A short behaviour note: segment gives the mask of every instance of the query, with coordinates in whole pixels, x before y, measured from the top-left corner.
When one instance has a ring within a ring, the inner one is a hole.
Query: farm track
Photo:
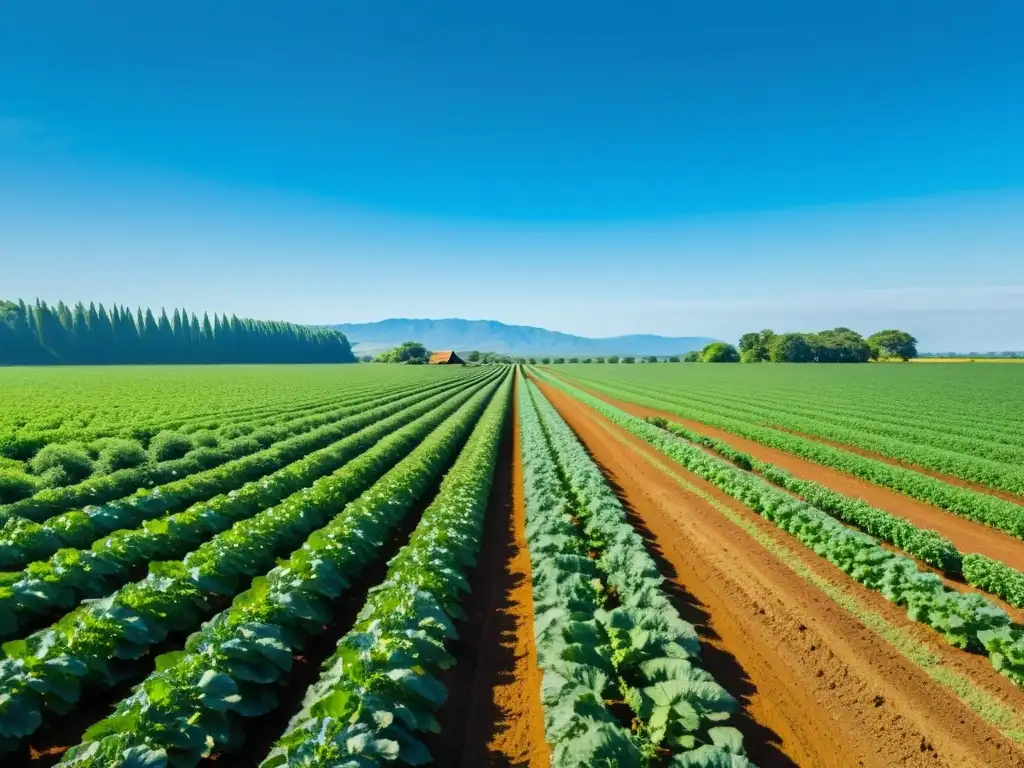
[[[862,499],[872,506],[903,517],[920,527],[933,529],[947,538],[961,551],[986,555],[1019,570],[1024,570],[1024,542],[1004,532],[947,512],[937,507],[830,468],[703,423],[683,418],[675,414],[611,397],[597,390],[573,381],[573,385],[606,402],[637,417],[657,416],[680,424],[694,431],[723,441],[735,449],[746,453],[757,459],[774,464],[800,478],[822,484],[841,494]]]
[[[918,765],[981,766],[1024,766],[1024,750],[973,713],[965,703],[849,612],[809,583],[703,499],[679,486],[680,479],[749,521],[765,539],[790,548],[801,564],[930,648],[946,664],[1018,712],[1024,707],[1024,694],[991,670],[986,660],[945,646],[934,633],[910,622],[899,608],[863,588],[745,507],[684,470],[561,391],[540,382],[542,389],[622,494],[641,531],[648,531],[662,556],[682,611],[708,632],[703,638],[709,671],[745,703],[746,721],[739,724],[752,759],[759,765],[867,766]]]
[[[546,768],[550,763],[549,750],[545,742],[540,697],[541,677],[533,641],[533,607],[529,556],[525,538],[525,509],[517,389],[501,443],[485,526],[484,539],[472,581],[472,591],[464,607],[469,619],[457,627],[461,638],[452,650],[458,664],[441,679],[449,691],[449,697],[437,714],[442,733],[426,740],[437,765],[453,768],[472,768],[476,766],[522,766],[526,768]]]

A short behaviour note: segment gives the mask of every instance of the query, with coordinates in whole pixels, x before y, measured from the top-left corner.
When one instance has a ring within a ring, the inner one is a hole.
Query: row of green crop
[[[630,383],[661,391],[676,391],[726,404],[772,408],[802,416],[835,418],[838,412],[855,420],[870,431],[882,430],[897,437],[903,436],[902,430],[921,431],[921,438],[940,447],[950,447],[940,437],[946,435],[964,439],[976,447],[989,446],[1019,451],[1024,447],[1024,427],[1009,418],[1000,418],[995,409],[998,403],[985,401],[985,417],[965,416],[962,409],[967,402],[961,395],[951,411],[949,401],[936,401],[925,391],[915,393],[912,400],[905,399],[911,393],[903,392],[903,398],[883,398],[876,392],[864,391],[847,377],[837,372],[835,385],[825,390],[811,393],[798,388],[796,380],[781,382],[759,382],[754,386],[742,387],[719,382],[717,386],[698,386],[683,376],[627,379]],[[898,394],[898,390],[889,390],[889,395]]]
[[[34,475],[22,475],[22,485],[7,483],[0,487],[0,516],[14,514],[39,519],[60,510],[89,503],[99,503],[135,490],[218,465],[224,462],[259,450],[286,435],[331,421],[330,414],[318,421],[315,417],[325,413],[321,410],[305,410],[297,417],[275,419],[271,429],[264,429],[262,421],[231,425],[219,435],[204,429],[193,434],[163,431],[145,434],[152,436],[148,451],[135,437],[118,439],[102,438],[94,446],[47,442],[40,453],[30,462]],[[373,398],[376,393],[371,389],[348,392],[329,409],[334,413]],[[58,473],[53,485],[47,485],[50,472]]]
[[[48,628],[3,645],[4,657],[0,662],[0,751],[11,748],[42,724],[44,710],[65,711],[78,702],[83,686],[108,687],[117,680],[117,660],[137,659],[170,633],[194,629],[211,611],[208,597],[237,595],[247,580],[268,570],[278,556],[292,551],[313,531],[325,525],[343,506],[360,495],[426,437],[441,421],[445,412],[438,409],[395,431],[335,473],[217,535],[179,561],[151,563],[147,578],[121,588],[103,599],[85,603]],[[460,407],[466,419],[476,418],[498,384],[493,382]]]
[[[838,410],[835,401],[820,401],[780,402],[771,392],[757,398],[728,391],[704,393],[685,390],[686,401],[710,403],[719,408],[748,412],[765,424],[787,426],[781,419],[793,419],[802,426],[789,427],[803,432],[806,425],[813,424],[820,427],[827,425],[895,439],[903,443],[929,446],[1007,464],[1018,466],[1024,462],[1024,432],[1015,444],[991,440],[991,428],[977,427],[967,433],[952,431],[942,416],[934,416],[930,419],[909,419],[880,414],[876,411],[871,414],[852,412],[845,408]],[[664,392],[665,388],[652,388],[657,392]],[[681,389],[674,394],[685,395]]]
[[[293,401],[208,412],[132,420],[124,417],[104,427],[89,428],[64,425],[57,428],[34,430],[25,429],[5,430],[0,426],[0,457],[26,461],[44,447],[54,444],[89,444],[115,438],[131,439],[145,444],[162,431],[174,430],[182,434],[214,431],[228,439],[246,427],[258,428],[267,424],[287,420],[295,414],[310,415],[334,408],[357,393],[371,392],[380,385],[369,384],[326,397],[310,400],[303,395]]]
[[[103,437],[146,438],[164,429],[212,429],[235,422],[271,418],[275,414],[324,406],[353,390],[376,386],[386,389],[404,383],[447,380],[469,372],[460,370],[403,372],[376,366],[279,366],[120,367],[20,369],[8,368],[0,371],[0,388],[4,393],[4,408],[0,410],[0,456],[27,457],[17,441],[37,435],[45,442],[86,442]]]
[[[216,414],[214,419],[183,421],[180,417],[169,423],[149,424],[145,419],[133,422],[127,413],[120,429],[102,430],[104,437],[70,439],[66,434],[38,433],[3,436],[0,428],[0,508],[20,501],[31,507],[38,493],[45,509],[53,499],[66,499],[75,506],[103,501],[192,472],[212,467],[270,445],[286,422],[300,420],[313,425],[315,416],[324,416],[320,423],[327,423],[331,412],[377,396],[383,390],[393,389],[393,384],[383,377],[383,381],[347,386],[333,396],[310,401],[308,396],[290,405],[264,405],[258,409],[231,409],[253,411],[249,416]],[[87,498],[75,498],[75,493],[87,493]],[[429,384],[430,377],[422,377],[419,382]],[[114,474],[114,481],[100,479]],[[462,371],[448,380],[468,374]]]
[[[897,547],[954,578],[962,578],[968,583],[1005,600],[1013,606],[1024,608],[1024,574],[996,560],[977,553],[964,554],[951,542],[934,530],[920,528],[907,519],[873,507],[863,500],[848,497],[815,482],[798,478],[781,468],[736,450],[725,442],[693,431],[677,423],[651,416],[647,421],[692,442],[709,448],[743,469],[752,471],[844,522]]]
[[[47,561],[33,563],[20,572],[0,575],[0,637],[8,637],[48,616],[73,607],[82,599],[102,596],[130,580],[132,574],[151,560],[180,557],[212,536],[295,493],[321,477],[334,471],[396,429],[423,415],[437,410],[436,415],[451,411],[468,399],[482,384],[473,387],[452,389],[421,401],[390,416],[382,409],[368,410],[360,419],[361,429],[324,449],[309,454],[276,472],[176,514],[149,521],[136,529],[124,529],[96,542],[88,549],[62,549]]]
[[[542,693],[546,737],[553,749],[553,766],[579,768],[595,765],[644,766],[671,756],[674,766],[750,765],[743,756],[742,735],[724,724],[738,704],[700,665],[700,646],[694,627],[682,619],[663,592],[657,568],[598,469],[561,418],[531,383],[522,386],[519,399],[523,452],[528,543],[532,573],[538,664],[543,672]],[[627,729],[610,703],[621,699],[632,711],[633,725]]]
[[[258,440],[252,435],[240,438],[219,449],[200,449],[183,458],[119,470],[105,475],[94,477],[72,486],[43,490],[28,498],[0,507],[0,519],[16,516],[35,521],[44,520],[63,511],[86,505],[100,504],[157,484],[171,482],[175,479],[212,468],[230,460],[252,454],[292,435],[306,432],[318,426],[326,425],[359,411],[368,403],[379,399],[382,392],[378,391],[358,394],[339,407],[327,413],[300,417],[260,431]],[[417,386],[396,388],[395,393],[413,394],[438,388],[437,383]],[[386,395],[393,390],[385,390]]]
[[[483,417],[407,544],[391,562],[384,582],[372,590],[352,629],[339,642],[335,654],[325,663],[320,679],[309,688],[302,706],[260,767],[295,766],[326,768],[342,765],[372,766],[397,761],[415,765],[431,761],[418,734],[438,730],[434,713],[447,696],[437,674],[454,663],[445,646],[456,637],[454,621],[465,617],[459,601],[469,589],[467,575],[476,561],[503,423],[509,413],[510,378]]]
[[[208,499],[218,494],[235,492],[243,483],[253,482],[284,467],[312,451],[318,450],[375,421],[415,405],[425,399],[459,391],[483,379],[466,378],[438,390],[432,388],[414,393],[385,394],[338,421],[284,440],[265,450],[211,470],[190,475],[172,483],[100,506],[66,512],[39,523],[19,518],[8,519],[0,529],[0,567],[9,569],[21,567],[53,554],[63,547],[83,548],[112,531],[131,526]]]
[[[332,620],[332,602],[375,560],[399,524],[451,466],[470,432],[475,432],[443,486],[438,504],[430,506],[412,541],[392,563],[389,575],[401,570],[399,563],[410,561],[406,551],[423,541],[422,531],[440,511],[449,514],[467,500],[466,457],[484,458],[472,479],[477,483],[468,499],[475,510],[485,504],[497,435],[509,393],[507,380],[473,431],[479,408],[459,410],[368,490],[312,535],[294,553],[236,598],[233,605],[188,639],[184,649],[157,658],[157,670],[119,704],[112,715],[89,729],[83,743],[69,750],[61,764],[82,767],[120,765],[128,755],[148,766],[192,766],[213,752],[225,752],[240,745],[238,719],[260,716],[277,707],[276,689],[291,667],[294,652],[301,651],[307,638]],[[377,701],[365,689],[361,713],[377,732],[367,743],[380,743],[393,725],[394,711],[379,707],[375,716],[366,707]],[[430,685],[428,675],[408,670],[426,657],[411,660],[402,667],[410,678],[396,683],[415,692]],[[439,551],[428,551],[426,578],[443,579],[445,572],[436,561]],[[314,743],[325,749],[335,741],[328,733],[330,725],[319,724]],[[385,658],[395,666],[405,658],[393,642],[387,646]],[[424,604],[408,582],[400,592],[405,603]],[[383,621],[403,619],[399,605],[388,604]],[[371,593],[370,605],[387,593],[386,585]],[[328,763],[288,761],[294,765],[340,765],[342,761]],[[348,735],[335,748],[344,749],[354,740]],[[415,651],[417,643],[408,641],[403,649]],[[340,695],[331,696],[333,706],[340,706]],[[457,531],[447,530],[454,543]],[[389,711],[393,722],[382,722]]]
[[[964,594],[947,588],[937,575],[920,571],[914,561],[885,549],[871,536],[848,528],[824,512],[788,494],[755,475],[707,453],[694,444],[631,415],[561,380],[541,373],[545,380],[595,409],[613,421],[647,442],[689,471],[710,482],[784,530],[868,588],[879,592],[889,600],[908,609],[908,616],[935,629],[955,646],[987,654],[995,668],[1017,684],[1024,687],[1024,630],[1012,624],[1009,616],[980,595],[973,593]]]
[[[819,419],[788,416],[770,406],[759,407],[740,403],[722,403],[713,398],[696,397],[690,392],[665,392],[631,384],[621,384],[616,387],[627,394],[630,399],[655,397],[672,403],[698,420],[711,423],[710,419],[724,418],[764,428],[774,426],[870,451],[889,458],[947,474],[1024,497],[1024,472],[1019,463],[1006,463],[964,454],[952,448],[940,448],[869,433],[837,424],[831,425]],[[835,421],[844,421],[840,416]]]
[[[661,391],[675,391],[712,398],[726,397],[750,404],[790,408],[819,407],[907,426],[927,426],[939,431],[1018,446],[1024,445],[1024,410],[1016,393],[1021,386],[1020,371],[1014,366],[791,366],[694,367],[695,366],[572,366],[558,369],[574,377],[641,385]]]
[[[1024,506],[983,493],[952,485],[921,473],[862,456],[779,430],[758,426],[729,416],[713,414],[705,410],[685,407],[659,396],[642,396],[619,388],[587,381],[587,385],[619,399],[666,411],[687,419],[701,422],[776,449],[788,452],[822,465],[834,468],[933,505],[959,516],[1003,530],[1019,538],[1024,538]]]

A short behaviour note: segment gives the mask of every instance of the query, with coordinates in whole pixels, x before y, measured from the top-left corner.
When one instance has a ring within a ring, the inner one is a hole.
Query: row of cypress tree
[[[71,307],[62,302],[52,307],[38,300],[33,305],[23,302],[0,301],[0,365],[244,363],[347,363],[356,361],[347,338],[337,331],[282,322],[271,322],[214,314],[212,318],[206,313],[200,318],[184,309],[175,309],[170,316],[163,309],[158,316],[150,309],[132,311],[126,307],[116,306],[109,311],[102,305],[79,303]]]

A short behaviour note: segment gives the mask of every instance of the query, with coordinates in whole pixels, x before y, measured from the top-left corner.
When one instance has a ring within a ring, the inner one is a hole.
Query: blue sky
[[[52,2],[4,4],[0,15],[0,295],[193,307],[307,322],[365,321],[390,316],[483,317],[591,335],[643,332],[735,338],[749,328],[906,327],[930,350],[1024,349],[1024,45],[1024,6],[1016,2],[818,2],[624,3],[336,2]]]

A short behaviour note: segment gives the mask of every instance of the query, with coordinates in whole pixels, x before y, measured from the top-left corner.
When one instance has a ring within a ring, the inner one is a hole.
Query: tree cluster
[[[834,329],[811,333],[795,332],[778,334],[768,329],[743,335],[738,343],[741,362],[780,362],[863,363],[872,360],[906,360],[917,356],[916,339],[907,332],[892,329],[877,332],[865,339],[861,334],[848,328],[840,327]]]
[[[416,365],[429,363],[431,352],[421,343],[413,341],[407,341],[377,356],[374,361],[382,363],[405,364],[412,364]]]
[[[133,311],[118,305],[109,310],[102,305],[77,303],[73,308],[61,302],[52,307],[39,300],[32,306],[23,302],[0,301],[0,365],[98,364],[280,363],[347,363],[356,361],[346,336],[337,331],[280,322],[240,319],[235,316],[203,314],[201,319],[183,309],[175,309],[170,316],[163,309],[157,317],[151,309]]]
[[[482,364],[501,364],[526,363],[526,358],[514,358],[508,355],[502,355],[490,352],[481,352],[477,350],[472,350],[466,357],[467,362]]]

